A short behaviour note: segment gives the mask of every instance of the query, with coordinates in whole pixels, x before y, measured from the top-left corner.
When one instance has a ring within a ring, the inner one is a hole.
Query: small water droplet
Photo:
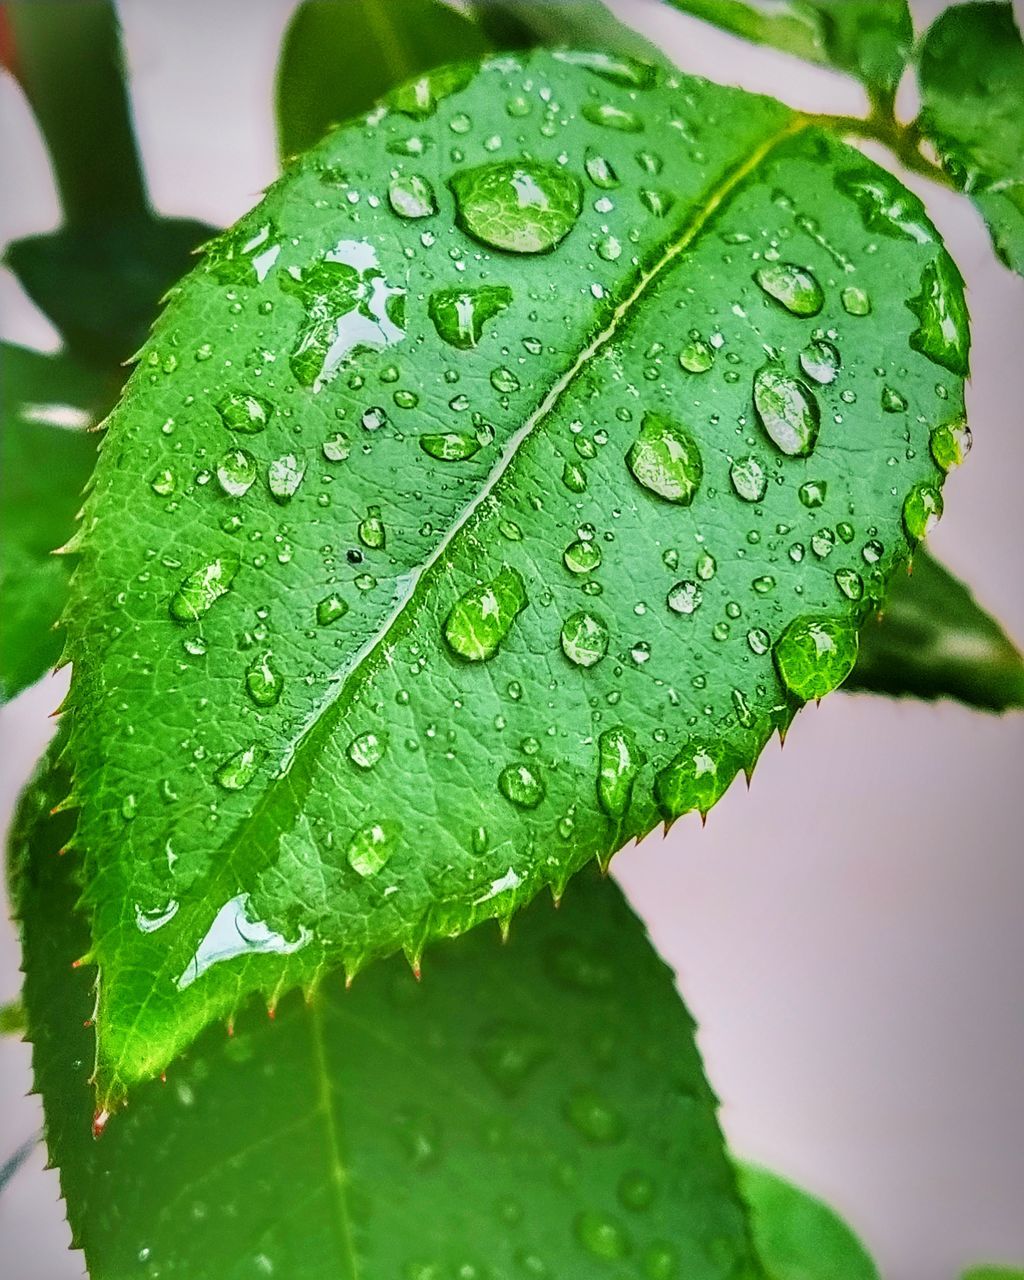
[[[703,600],[703,590],[695,581],[683,580],[675,584],[667,594],[667,604],[674,612],[686,615],[693,614],[700,606]]]
[[[610,1215],[595,1211],[584,1211],[578,1215],[575,1224],[576,1237],[585,1250],[593,1256],[604,1260],[615,1261],[626,1258],[631,1250],[631,1244],[628,1236],[619,1224]]]
[[[268,484],[271,495],[280,505],[289,502],[300,486],[305,474],[305,461],[294,454],[287,454],[271,461],[268,470]]]
[[[598,744],[598,762],[597,793],[600,806],[609,817],[620,821],[628,811],[637,774],[644,761],[644,755],[637,745],[633,731],[623,725],[602,732]]]
[[[351,444],[348,436],[342,432],[337,432],[323,442],[322,449],[325,458],[332,463],[342,462],[350,456],[351,450]]]
[[[234,431],[246,434],[256,434],[262,432],[268,425],[272,411],[272,407],[269,402],[256,395],[242,392],[227,394],[218,402],[217,409],[226,427]]]
[[[375,550],[383,549],[386,544],[386,532],[379,506],[370,506],[367,515],[359,524],[357,530],[359,540],[365,547]]]
[[[642,118],[634,112],[621,108],[610,102],[599,103],[585,102],[581,109],[582,116],[592,124],[620,132],[635,133],[642,131],[644,126]]]
[[[890,413],[906,412],[907,402],[903,395],[886,384],[882,389],[880,401],[883,411]]]
[[[391,180],[388,190],[388,197],[391,208],[399,216],[406,219],[422,219],[437,212],[437,202],[433,187],[427,179],[419,175],[411,174],[396,177]]]
[[[589,178],[599,188],[607,190],[617,188],[620,184],[620,180],[610,161],[593,149],[588,147],[585,154],[585,168]]]
[[[592,541],[577,540],[570,544],[563,554],[563,560],[567,568],[572,572],[578,574],[583,574],[591,572],[600,566],[602,557],[600,549],[596,543]]]
[[[607,1145],[620,1141],[625,1133],[625,1124],[620,1112],[591,1087],[583,1086],[573,1090],[566,1099],[564,1110],[566,1118],[578,1132],[590,1142],[596,1145]]]
[[[764,467],[758,459],[752,456],[748,456],[733,461],[730,468],[730,478],[734,489],[738,496],[746,502],[757,503],[763,499],[767,490],[768,476]]]
[[[324,626],[332,624],[348,612],[348,604],[343,598],[336,594],[332,593],[319,601],[316,610],[317,625]]]
[[[280,699],[283,689],[284,681],[282,676],[272,665],[270,652],[263,652],[256,656],[246,671],[245,685],[248,695],[257,706],[268,707],[276,704]]]
[[[905,303],[918,319],[919,324],[909,337],[910,346],[934,362],[965,378],[969,372],[969,353],[970,339],[969,320],[963,294],[963,281],[957,268],[947,252],[942,251],[938,257],[924,267],[921,275],[918,294]]]
[[[930,451],[935,462],[943,471],[947,472],[963,463],[970,452],[974,440],[965,419],[961,418],[951,422],[941,424],[933,429],[930,435]]]
[[[239,568],[238,560],[229,556],[221,556],[187,575],[171,599],[169,609],[172,618],[181,623],[190,623],[202,618],[216,601],[228,591]]]
[[[700,374],[706,372],[712,368],[715,358],[714,348],[707,342],[699,338],[693,338],[683,348],[678,357],[681,367],[686,371],[693,374]]]
[[[842,289],[841,300],[844,310],[852,316],[862,317],[871,313],[871,304],[869,296],[865,290],[858,286],[850,285]]]
[[[214,780],[223,789],[229,791],[239,791],[246,787],[253,779],[266,756],[265,751],[256,745],[250,746],[232,755],[219,766],[214,774]]]
[[[828,385],[834,381],[841,367],[841,357],[837,346],[824,339],[818,339],[811,342],[800,354],[800,363],[802,371],[811,379],[821,385]]]
[[[799,501],[806,507],[812,509],[822,506],[826,500],[827,490],[827,485],[825,481],[807,481],[800,486],[798,492]]]
[[[255,481],[257,474],[256,460],[246,450],[238,448],[227,451],[220,460],[217,469],[217,479],[224,493],[232,497],[243,497]]]
[[[360,876],[365,878],[374,875],[384,867],[394,852],[400,835],[400,826],[391,820],[370,824],[357,831],[351,839],[347,849],[346,857],[349,865]]]
[[[446,432],[444,433],[428,433],[419,437],[420,448],[431,457],[437,460],[451,462],[465,461],[473,457],[481,447],[479,440],[473,434],[458,432]]]
[[[527,810],[536,809],[545,797],[546,789],[540,776],[526,762],[517,762],[504,767],[499,776],[498,785],[502,795],[515,806]]]
[[[697,810],[704,816],[725,792],[739,769],[740,760],[725,743],[691,741],[685,744],[668,765],[658,774],[655,781],[655,797],[666,821],[671,821],[686,813]]]
[[[379,734],[370,731],[357,735],[350,743],[347,750],[348,758],[362,770],[370,770],[382,759],[385,753],[387,744],[387,734],[383,732]]]
[[[656,76],[655,68],[650,64],[627,56],[580,49],[556,49],[552,55],[558,61],[571,65],[585,68],[601,78],[610,82],[627,88],[646,89],[654,84]]]

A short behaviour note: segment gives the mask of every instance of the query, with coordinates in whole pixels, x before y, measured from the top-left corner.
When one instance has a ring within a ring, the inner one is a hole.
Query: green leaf
[[[286,32],[278,72],[276,92],[279,150],[284,157],[292,156],[316,143],[331,125],[346,122],[367,111],[392,88],[443,63],[478,59],[491,47],[478,24],[438,0],[306,0],[296,9]]]
[[[1000,712],[1024,706],[1024,657],[996,620],[980,607],[967,587],[921,548],[915,554],[912,576],[896,575],[879,618],[868,622],[862,632],[858,661],[845,689],[930,699],[952,698],[977,708]]]
[[[24,238],[7,245],[4,259],[38,307],[51,319],[75,354],[106,367],[126,359],[141,345],[163,294],[188,267],[190,255],[214,230],[191,219],[159,219],[149,207],[124,82],[119,28],[112,4],[97,0],[55,0],[44,5],[22,0],[5,5],[12,37],[11,64],[45,137],[66,222],[56,232]]]
[[[738,1163],[737,1168],[741,1191],[750,1208],[755,1244],[770,1280],[879,1280],[879,1272],[859,1240],[834,1211],[820,1200],[767,1170],[750,1164]]]
[[[63,642],[54,628],[67,594],[68,563],[50,554],[71,537],[83,489],[95,460],[96,439],[84,430],[94,427],[113,398],[114,390],[102,376],[65,355],[47,355],[9,344],[1,344],[2,392],[0,399],[0,542],[4,551],[0,566],[0,591],[5,609],[0,634],[0,704],[39,678],[58,661]]]
[[[753,0],[669,0],[675,7],[754,42],[769,45],[808,60],[852,74],[865,83],[874,100],[890,104],[906,65],[913,41],[912,21],[906,0],[787,0],[766,7]]]
[[[222,1027],[210,1028],[162,1084],[150,1081],[94,1142],[88,1076],[93,1050],[91,982],[68,967],[88,941],[87,925],[76,915],[73,856],[53,856],[68,834],[68,816],[48,814],[66,784],[51,774],[26,796],[14,836],[13,867],[24,936],[27,1001],[36,1083],[43,1096],[50,1156],[58,1164],[75,1242],[84,1250],[92,1280],[120,1280],[139,1271],[207,1280],[276,1274],[294,1280],[511,1276],[676,1277],[684,1264],[709,1280],[760,1276],[688,1017],[662,964],[615,884],[587,875],[571,887],[559,911],[540,900],[522,917],[507,947],[483,930],[452,945],[419,986],[402,964],[379,965],[348,992],[333,980],[308,1004],[297,993],[282,1003],[273,1022],[251,1007],[240,1016],[229,1039]]]
[[[662,51],[629,25],[620,21],[601,0],[576,0],[571,4],[553,4],[542,0],[472,0],[472,10],[495,48],[502,50],[561,45],[602,50],[641,58],[653,62],[666,61]]]
[[[850,674],[858,626],[940,510],[943,474],[929,453],[929,429],[962,420],[968,336],[959,276],[914,196],[866,159],[778,104],[610,55],[544,54],[449,70],[392,98],[392,109],[329,135],[211,252],[165,310],[110,425],[87,506],[68,623],[73,672],[71,753],[99,975],[99,1086],[103,1102],[167,1064],[203,1027],[257,988],[269,997],[403,948],[415,964],[427,942],[499,918],[664,820],[708,809],[803,700],[820,697]],[[137,929],[134,909],[157,913],[172,899],[179,910],[157,935]],[[223,952],[217,938],[244,901],[245,936]]]
[[[989,226],[997,254],[1008,267],[1024,275],[1024,48],[1010,3],[985,2],[952,6],[939,16],[925,36],[918,61],[922,108],[918,128],[934,143],[948,172],[978,207]]]
[[[971,1268],[963,1274],[962,1280],[1024,1280],[1024,1268],[997,1265],[982,1265]]]

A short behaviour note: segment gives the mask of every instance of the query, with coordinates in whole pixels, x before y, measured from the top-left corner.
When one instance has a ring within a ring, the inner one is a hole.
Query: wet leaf
[[[906,65],[913,41],[912,21],[906,0],[786,0],[766,6],[754,0],[669,0],[675,7],[754,42],[775,47],[805,59],[844,71],[863,81],[873,97],[885,101],[891,100]]]
[[[981,709],[1000,712],[1024,706],[1024,658],[998,622],[979,605],[968,588],[922,549],[914,557],[912,576],[895,576],[879,619],[868,622],[862,631],[858,661],[845,688],[850,691],[863,690],[895,696],[910,696],[927,699],[950,698]]]
[[[752,1228],[756,1245],[767,1275],[773,1280],[861,1280],[880,1280],[877,1268],[856,1236],[835,1211],[816,1197],[763,1168],[739,1162],[737,1169],[742,1194],[750,1207]]]
[[[99,1089],[104,1103],[162,1067],[251,990],[271,998],[402,949],[415,964],[425,945],[516,909],[661,822],[708,809],[802,703],[841,682],[856,658],[856,630],[941,508],[942,471],[929,450],[929,429],[962,422],[968,335],[959,278],[918,202],[885,172],[779,104],[655,69],[626,55],[560,52],[448,69],[393,92],[388,108],[333,134],[295,163],[258,208],[216,242],[161,316],[106,436],[82,528],[82,554],[67,615],[73,672],[70,755],[99,975]],[[391,182],[413,174],[430,183],[438,211],[409,219],[387,199]],[[132,903],[157,917],[169,898],[180,906],[159,930],[139,928]],[[787,277],[761,271],[784,240]]]
[[[88,944],[88,927],[75,910],[77,861],[55,854],[68,832],[67,815],[48,816],[66,783],[50,775],[24,801],[13,843],[13,869],[24,936],[27,1003],[36,1083],[43,1096],[50,1156],[59,1167],[72,1232],[95,1280],[150,1274],[199,1280],[245,1275],[320,1280],[324,1277],[557,1276],[601,1280],[619,1257],[618,1275],[672,1277],[696,1258],[706,1280],[758,1276],[744,1211],[716,1121],[714,1097],[702,1074],[691,1023],[671,979],[614,883],[588,874],[571,886],[559,911],[540,900],[518,922],[507,947],[482,930],[451,945],[417,985],[402,962],[382,963],[347,992],[336,977],[309,1004],[296,992],[283,1001],[273,1022],[251,1006],[240,1014],[230,1034],[211,1026],[161,1082],[148,1082],[94,1141],[89,1075],[94,1049],[91,979],[69,965]]]
[[[73,535],[75,515],[96,455],[96,437],[86,432],[96,424],[115,394],[104,378],[66,355],[46,355],[10,344],[0,346],[0,542],[4,546],[0,568],[0,594],[3,600],[3,622],[0,626],[0,702],[6,701],[43,675],[59,659],[63,638],[54,629],[67,592],[68,560],[50,554]]]
[[[918,62],[922,109],[918,123],[924,135],[935,144],[944,165],[960,188],[968,193],[987,222],[997,254],[1006,265],[1019,274],[1024,274],[1024,47],[1011,4],[998,2],[954,5],[942,13],[925,35]]]

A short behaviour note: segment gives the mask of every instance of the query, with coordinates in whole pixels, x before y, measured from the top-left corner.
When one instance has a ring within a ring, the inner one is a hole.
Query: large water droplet
[[[665,821],[671,821],[686,813],[697,810],[704,816],[725,792],[738,771],[741,761],[729,746],[721,742],[700,742],[692,740],[686,743],[667,766],[658,773],[655,782],[655,796]]]
[[[257,477],[257,466],[254,457],[243,449],[233,449],[225,453],[217,466],[217,477],[222,490],[231,497],[242,497],[248,492]]]
[[[602,557],[599,546],[592,540],[580,540],[575,541],[568,546],[563,554],[564,565],[572,572],[578,574],[585,574],[591,572],[600,566]]]
[[[793,314],[800,317],[809,317],[819,314],[824,303],[824,293],[816,277],[807,269],[792,263],[774,262],[760,267],[754,274],[754,280],[764,292]]]
[[[865,227],[870,231],[898,239],[912,240],[920,244],[931,242],[934,238],[923,207],[919,199],[881,169],[849,170],[838,174],[835,185],[838,189],[853,199],[861,214]]]
[[[871,311],[871,302],[868,293],[860,286],[848,285],[841,291],[841,300],[844,310],[852,316],[861,317],[867,316]]]
[[[187,575],[171,599],[169,609],[171,615],[177,622],[188,623],[196,621],[204,616],[215,602],[228,591],[239,568],[239,560],[230,556],[221,556]]]
[[[602,103],[586,102],[581,109],[582,116],[592,124],[622,132],[633,133],[640,132],[644,127],[642,118],[636,113],[619,107],[611,103]]]
[[[784,684],[794,696],[803,701],[818,699],[838,687],[852,671],[858,652],[857,630],[851,621],[843,619],[804,615],[793,620],[785,629],[776,642],[773,651],[775,666]]]
[[[606,623],[599,617],[585,611],[579,611],[569,616],[563,624],[561,631],[561,643],[563,651],[568,659],[575,664],[587,668],[594,666],[606,655],[609,642],[609,633]]]
[[[268,472],[268,485],[272,496],[280,504],[288,503],[297,491],[304,477],[306,464],[305,460],[293,454],[288,454],[270,461]]]
[[[601,733],[598,744],[598,766],[597,789],[598,801],[604,812],[614,819],[621,820],[628,810],[636,777],[644,761],[644,755],[637,743],[633,731],[625,726],[618,726]]]
[[[588,175],[594,185],[602,189],[614,189],[620,185],[620,180],[610,161],[592,148],[588,147],[585,154],[585,168]]]
[[[699,338],[693,338],[684,346],[679,355],[679,362],[682,368],[690,373],[697,374],[707,372],[714,365],[715,353],[714,348],[707,342]]]
[[[214,773],[214,780],[223,789],[229,791],[240,791],[250,783],[256,774],[266,755],[265,751],[256,745],[252,745],[236,753],[223,762]]]
[[[836,346],[825,339],[818,339],[810,343],[800,354],[800,363],[802,371],[813,380],[822,385],[827,385],[834,381],[841,367],[841,356]]]
[[[318,601],[316,611],[317,623],[321,626],[326,626],[336,621],[348,612],[348,603],[340,596],[333,593]]]
[[[963,463],[970,452],[973,441],[971,432],[964,419],[960,418],[951,422],[940,424],[931,431],[929,441],[930,451],[935,462],[942,470],[947,472]]]
[[[348,757],[355,765],[364,770],[370,770],[383,758],[387,745],[387,734],[383,732],[379,733],[368,731],[356,736],[350,743],[347,750]]]
[[[383,549],[386,544],[386,531],[381,515],[381,509],[377,506],[370,506],[367,515],[359,524],[357,530],[359,540],[366,547],[373,550]]]
[[[963,280],[948,253],[942,251],[937,258],[925,266],[922,272],[918,294],[905,303],[919,320],[919,327],[911,333],[909,340],[911,347],[952,372],[966,377],[969,372],[969,350],[970,338],[968,314],[963,294]]]
[[[466,661],[481,661],[493,657],[516,617],[527,604],[525,585],[518,570],[505,566],[493,580],[468,591],[454,605],[444,624],[445,638],[452,651]]]
[[[519,254],[547,252],[560,243],[575,225],[582,207],[582,186],[574,175],[556,166],[524,158],[518,161],[504,161],[459,172],[451,178],[450,184],[455,197],[457,222],[461,229],[487,246]]]
[[[400,833],[400,825],[391,821],[384,821],[365,826],[356,832],[349,844],[346,855],[348,863],[357,874],[364,878],[374,875],[383,868],[395,851]]]
[[[467,63],[455,63],[429,72],[403,84],[392,90],[385,99],[388,106],[414,119],[424,119],[434,114],[440,101],[465,88],[473,77],[475,67]]]
[[[506,286],[483,286],[475,289],[446,289],[434,291],[428,301],[428,313],[439,336],[450,345],[459,349],[471,349],[480,341],[485,324],[510,305],[513,299],[512,291]]]
[[[703,464],[697,442],[685,427],[664,415],[648,411],[643,417],[639,434],[627,455],[627,464],[634,478],[643,486],[665,500],[682,505],[690,505],[703,477]]]
[[[283,677],[273,666],[271,660],[272,655],[267,651],[256,656],[246,671],[245,684],[248,695],[257,706],[268,707],[276,704],[280,699],[284,683]]]
[[[820,408],[814,395],[804,383],[783,373],[776,367],[768,365],[761,368],[755,376],[753,390],[754,402],[758,417],[768,436],[783,454],[794,457],[806,457],[813,451],[820,427]]]
[[[904,501],[902,513],[904,526],[911,543],[915,543],[926,537],[941,517],[943,510],[943,500],[940,490],[932,484],[920,483],[911,490]]]
[[[433,188],[428,180],[420,175],[412,174],[397,176],[391,180],[388,190],[389,203],[393,211],[398,215],[407,219],[420,219],[433,215],[437,210],[437,202]]]
[[[552,56],[557,60],[570,65],[583,67],[604,79],[627,88],[646,89],[652,86],[657,75],[652,65],[626,56],[586,50],[563,49],[554,51]]]
[[[768,482],[767,473],[763,465],[756,457],[750,456],[733,460],[730,469],[730,478],[736,494],[745,501],[752,503],[760,502],[764,498]]]
[[[225,425],[231,430],[245,434],[257,434],[265,430],[269,422],[272,411],[271,403],[258,396],[243,392],[229,393],[218,402],[217,409]]]
[[[684,580],[674,584],[667,594],[667,605],[675,612],[686,615],[693,614],[700,606],[703,600],[703,590],[697,583],[691,580]]]
[[[473,434],[460,432],[447,432],[443,433],[427,433],[419,437],[420,448],[431,457],[440,461],[464,461],[473,457],[481,447],[480,441]]]
[[[530,810],[536,808],[545,797],[546,789],[540,776],[526,762],[516,762],[502,769],[498,781],[499,789],[504,797],[519,808]]]

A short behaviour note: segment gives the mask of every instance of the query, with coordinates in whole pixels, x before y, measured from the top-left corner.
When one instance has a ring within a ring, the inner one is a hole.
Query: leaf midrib
[[[590,363],[615,339],[644,295],[695,242],[719,208],[737,191],[780,145],[821,121],[795,112],[783,127],[768,135],[718,181],[693,210],[690,219],[653,265],[641,271],[632,290],[615,308],[608,323],[582,350],[573,363],[556,379],[540,403],[511,438],[478,493],[467,503],[428,557],[407,575],[407,588],[383,623],[354,655],[336,681],[333,697],[315,709],[284,758],[281,772],[269,782],[253,808],[220,848],[225,852],[192,903],[177,913],[177,929],[212,914],[208,904],[226,901],[221,885],[240,886],[234,863],[240,849],[260,852],[263,866],[276,854],[280,838],[297,822],[312,785],[313,770],[295,768],[298,759],[318,759],[321,745],[332,737],[337,724],[352,703],[362,670],[387,644],[403,619],[408,617],[424,583],[454,540],[491,496],[524,445]],[[121,1075],[130,1042],[157,989],[157,979],[168,979],[180,965],[176,949],[172,947],[155,975],[151,987],[120,1034],[121,1051],[105,1075],[110,1094],[116,1097],[126,1089]],[[192,1036],[178,1035],[169,1054],[165,1046],[152,1055],[164,1063]],[[281,821],[281,795],[290,797],[292,807],[288,824]],[[101,1075],[102,1057],[99,1051],[103,1028],[99,1022],[97,1040],[97,1078]],[[268,825],[271,837],[260,839],[258,832]],[[184,934],[193,939],[197,932],[189,927]],[[102,960],[99,977],[102,992]]]

